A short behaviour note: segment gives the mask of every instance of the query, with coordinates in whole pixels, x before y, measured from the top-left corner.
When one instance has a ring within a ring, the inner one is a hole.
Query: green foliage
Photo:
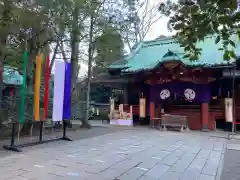
[[[236,57],[236,56],[233,50],[236,45],[231,39],[231,35],[237,32],[240,36],[239,28],[240,12],[236,12],[237,8],[237,0],[213,0],[203,1],[181,0],[177,3],[169,0],[158,8],[160,12],[165,15],[170,16],[169,24],[169,28],[176,31],[176,37],[184,48],[187,54],[187,57],[191,60],[197,60],[201,53],[200,49],[196,48],[197,41],[202,41],[206,36],[211,35],[216,35],[215,43],[221,43],[222,47],[223,48],[219,49],[224,51],[224,59],[229,60]]]
[[[115,61],[120,59],[123,55],[123,51],[124,45],[121,36],[118,32],[117,29],[110,27],[106,27],[103,31],[102,35],[96,38],[95,43],[95,48],[97,52],[96,63],[97,66],[102,68],[106,68],[107,66]]]

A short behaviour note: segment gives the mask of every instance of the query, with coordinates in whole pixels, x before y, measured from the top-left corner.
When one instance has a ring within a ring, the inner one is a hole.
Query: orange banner
[[[35,60],[36,65],[35,74],[35,79],[34,96],[34,117],[35,121],[40,121],[40,82],[41,72],[41,68],[43,60],[43,56],[41,53],[40,55],[36,56],[36,62]]]

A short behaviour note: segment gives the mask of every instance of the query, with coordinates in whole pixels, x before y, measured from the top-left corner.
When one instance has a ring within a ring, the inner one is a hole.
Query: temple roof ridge
[[[202,51],[199,59],[195,61],[191,61],[188,59],[184,58],[185,52],[183,47],[181,47],[177,40],[172,36],[168,37],[164,37],[152,40],[146,41],[141,41],[135,49],[125,57],[124,56],[125,63],[120,66],[125,71],[131,72],[135,71],[151,69],[155,68],[158,64],[173,60],[180,61],[187,66],[198,66],[211,67],[216,66],[229,65],[236,61],[232,59],[228,61],[223,60],[223,56],[224,52],[219,50],[222,46],[221,41],[216,44],[215,39],[217,35],[213,34],[207,36],[202,40],[197,42],[197,47],[202,49]],[[236,43],[236,48],[232,48],[236,52],[237,56],[240,56],[240,45],[238,37],[234,32],[230,38]],[[174,53],[168,56],[164,56],[170,51]],[[112,68],[112,66],[109,67]]]

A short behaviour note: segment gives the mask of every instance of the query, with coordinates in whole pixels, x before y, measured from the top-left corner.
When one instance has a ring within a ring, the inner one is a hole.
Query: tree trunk
[[[91,87],[92,71],[93,55],[93,26],[94,24],[93,17],[91,14],[90,21],[89,36],[89,40],[88,57],[88,70],[87,85],[86,98],[86,102],[85,117],[83,122],[83,126],[90,128],[92,126],[89,123],[88,119],[89,115],[90,103],[90,95]]]
[[[78,72],[77,73],[78,67],[78,57],[79,47],[78,43],[79,31],[78,25],[79,15],[79,8],[77,7],[75,7],[73,15],[73,20],[71,38],[71,51],[72,49],[71,55],[72,73],[72,87],[73,89],[77,80]]]
[[[4,0],[3,3],[3,7],[1,16],[1,31],[0,42],[2,47],[4,47],[6,46],[9,29],[9,24],[12,23],[8,21],[11,19],[12,5],[13,2],[8,0]],[[3,100],[3,93],[2,93],[4,85],[3,82],[3,76],[4,66],[3,62],[5,58],[5,54],[2,48],[0,50],[0,109],[2,108]],[[2,110],[0,112],[0,128],[2,125],[3,117]]]

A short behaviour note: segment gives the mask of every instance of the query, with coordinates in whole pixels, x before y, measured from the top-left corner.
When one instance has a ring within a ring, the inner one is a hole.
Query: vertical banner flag
[[[35,79],[34,94],[34,117],[35,121],[40,121],[40,82],[41,72],[41,68],[43,60],[43,58],[42,54],[41,54],[37,56],[36,59],[35,63],[36,63],[35,75]]]
[[[28,54],[25,50],[24,55],[24,59],[23,57],[24,65],[23,80],[23,82],[21,88],[21,97],[20,112],[20,117],[19,121],[20,123],[24,123],[24,116],[25,108],[24,110],[25,106],[25,101],[26,89],[26,85],[27,69],[27,64]]]
[[[63,110],[64,108],[63,115],[63,119],[66,120],[71,118],[71,91],[72,75],[71,77],[72,73],[72,70],[71,63],[66,62],[65,65],[65,78],[64,91],[64,95]]]
[[[113,112],[115,109],[115,99],[110,97],[110,112]]]
[[[140,117],[143,118],[147,117],[146,116],[146,99],[144,98],[140,98],[139,107],[140,105],[139,109],[140,107],[139,112],[140,110],[139,114],[140,112]]]
[[[232,98],[225,98],[225,116],[226,122],[233,122],[233,102]]]
[[[50,71],[49,63],[50,61],[50,56],[48,55],[46,59],[45,66],[45,84],[44,99],[44,117],[46,121],[48,118],[48,109],[49,93],[49,87]]]
[[[65,63],[62,61],[55,61],[55,65],[54,82],[54,91],[53,106],[53,110],[52,119],[54,122],[58,121],[62,121],[63,119],[63,108],[64,94],[65,76]]]

